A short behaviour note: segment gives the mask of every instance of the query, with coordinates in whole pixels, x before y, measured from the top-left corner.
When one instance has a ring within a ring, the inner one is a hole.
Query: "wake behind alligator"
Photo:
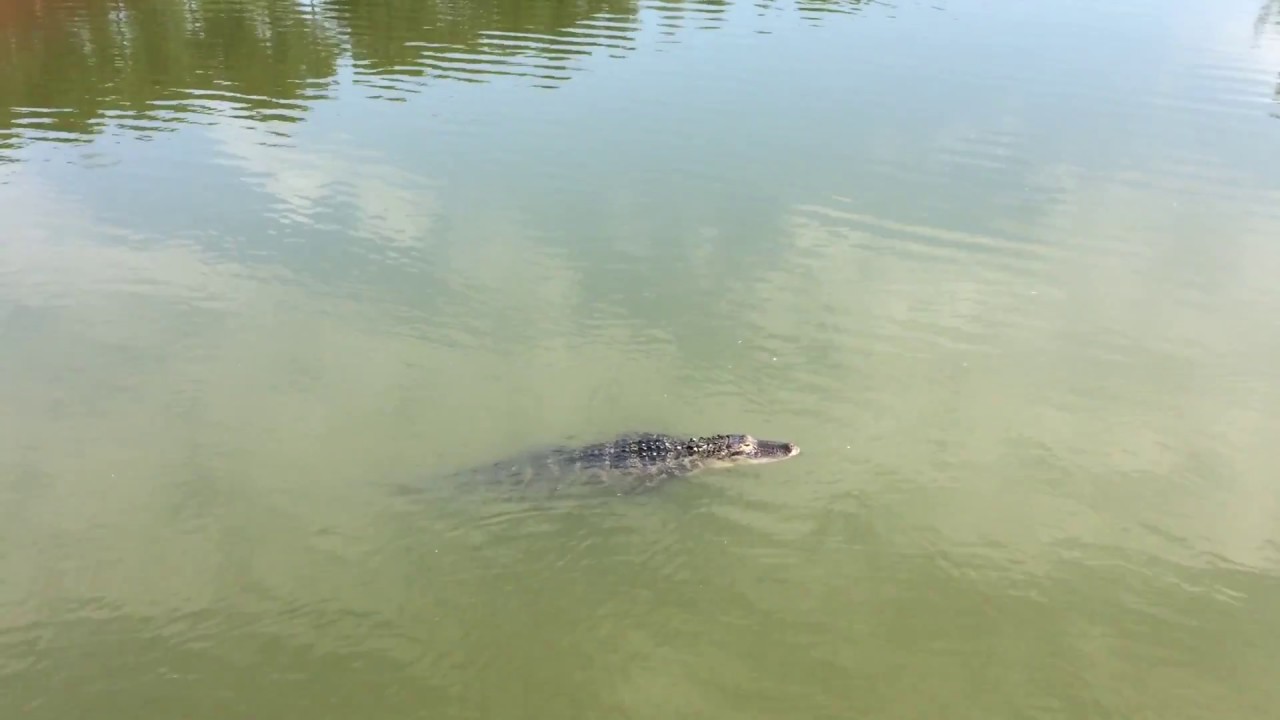
[[[509,490],[553,494],[572,489],[597,489],[619,495],[629,495],[652,491],[675,479],[684,478],[702,471],[776,462],[795,457],[801,451],[791,442],[758,439],[747,434],[726,434],[692,437],[642,432],[622,434],[610,440],[581,446],[557,446],[511,457],[501,461],[453,473],[449,477],[470,484],[497,485]]]

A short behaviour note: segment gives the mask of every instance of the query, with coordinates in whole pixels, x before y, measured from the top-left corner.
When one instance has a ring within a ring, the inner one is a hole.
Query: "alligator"
[[[758,439],[747,434],[726,434],[690,437],[647,432],[621,434],[611,440],[580,446],[557,446],[528,453],[463,472],[469,475],[480,474],[514,490],[544,489],[551,495],[571,486],[605,488],[617,495],[631,495],[654,490],[672,479],[685,477],[704,470],[777,462],[799,455],[800,449],[791,442]]]

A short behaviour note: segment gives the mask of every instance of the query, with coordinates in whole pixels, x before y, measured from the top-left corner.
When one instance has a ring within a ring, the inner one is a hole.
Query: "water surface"
[[[1280,704],[1280,457],[1280,100],[1280,6],[1255,0],[1003,3],[834,1],[616,2],[342,0],[62,0],[0,7],[0,716],[31,718],[920,718],[1268,718]],[[439,477],[534,446],[637,429],[693,433],[744,432],[797,442],[805,452],[788,463],[695,477],[644,497],[520,503],[450,488]]]

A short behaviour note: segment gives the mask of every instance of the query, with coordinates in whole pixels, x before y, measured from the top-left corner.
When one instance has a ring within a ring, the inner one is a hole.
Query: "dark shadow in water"
[[[582,70],[582,59],[598,54],[623,58],[635,48],[640,6],[633,0],[348,0],[58,0],[32,3],[4,3],[0,11],[0,156],[29,142],[85,142],[107,129],[122,130],[144,139],[214,115],[252,120],[301,121],[311,102],[328,98],[342,65],[351,62],[355,84],[371,89],[373,97],[397,101],[431,81],[483,82],[513,76],[540,87],[556,88]],[[643,6],[656,16],[660,34],[673,35],[677,30],[714,28],[723,25],[728,0],[659,0]],[[864,0],[801,0],[795,9],[806,17],[855,10]],[[771,10],[774,2],[767,0],[756,7]]]
[[[13,147],[18,141],[85,142],[109,126],[142,135],[171,131],[204,115],[233,115],[252,120],[301,120],[310,102],[326,98],[344,58],[354,65],[358,82],[386,90],[404,90],[433,77],[475,81],[503,75],[526,75],[545,85],[565,81],[573,71],[572,58],[604,48],[614,53],[631,49],[636,6],[628,0],[589,0],[579,3],[484,0],[469,2],[397,0],[339,0],[305,3],[294,0],[65,0],[45,3],[5,3],[0,18],[0,149]]]
[[[577,59],[603,51],[618,57],[634,49],[637,7],[631,0],[589,0],[573,3],[539,0],[482,0],[476,3],[453,0],[332,0],[322,4],[324,14],[349,42],[349,54],[355,67],[357,83],[393,93],[411,91],[432,79],[479,82],[506,76],[524,77],[537,86],[555,87],[569,80],[579,69],[574,63]],[[379,95],[394,100],[394,95]]]
[[[170,131],[203,115],[229,112],[257,119],[296,119],[305,108],[304,101],[320,96],[327,81],[335,74],[340,50],[339,39],[318,13],[292,2],[253,2],[106,0],[67,0],[47,3],[8,3],[0,29],[0,129],[29,140],[61,142],[85,141],[111,124],[141,134]]]

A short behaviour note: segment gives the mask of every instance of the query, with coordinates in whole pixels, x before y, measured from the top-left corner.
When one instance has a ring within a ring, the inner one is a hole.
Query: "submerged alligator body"
[[[796,456],[800,449],[791,442],[766,440],[743,434],[731,434],[691,437],[644,432],[619,435],[612,440],[576,447],[560,446],[523,455],[466,472],[472,474],[479,472],[512,489],[537,489],[552,493],[571,487],[604,487],[619,495],[646,492],[660,486],[669,480],[690,475],[703,470],[776,462]]]

